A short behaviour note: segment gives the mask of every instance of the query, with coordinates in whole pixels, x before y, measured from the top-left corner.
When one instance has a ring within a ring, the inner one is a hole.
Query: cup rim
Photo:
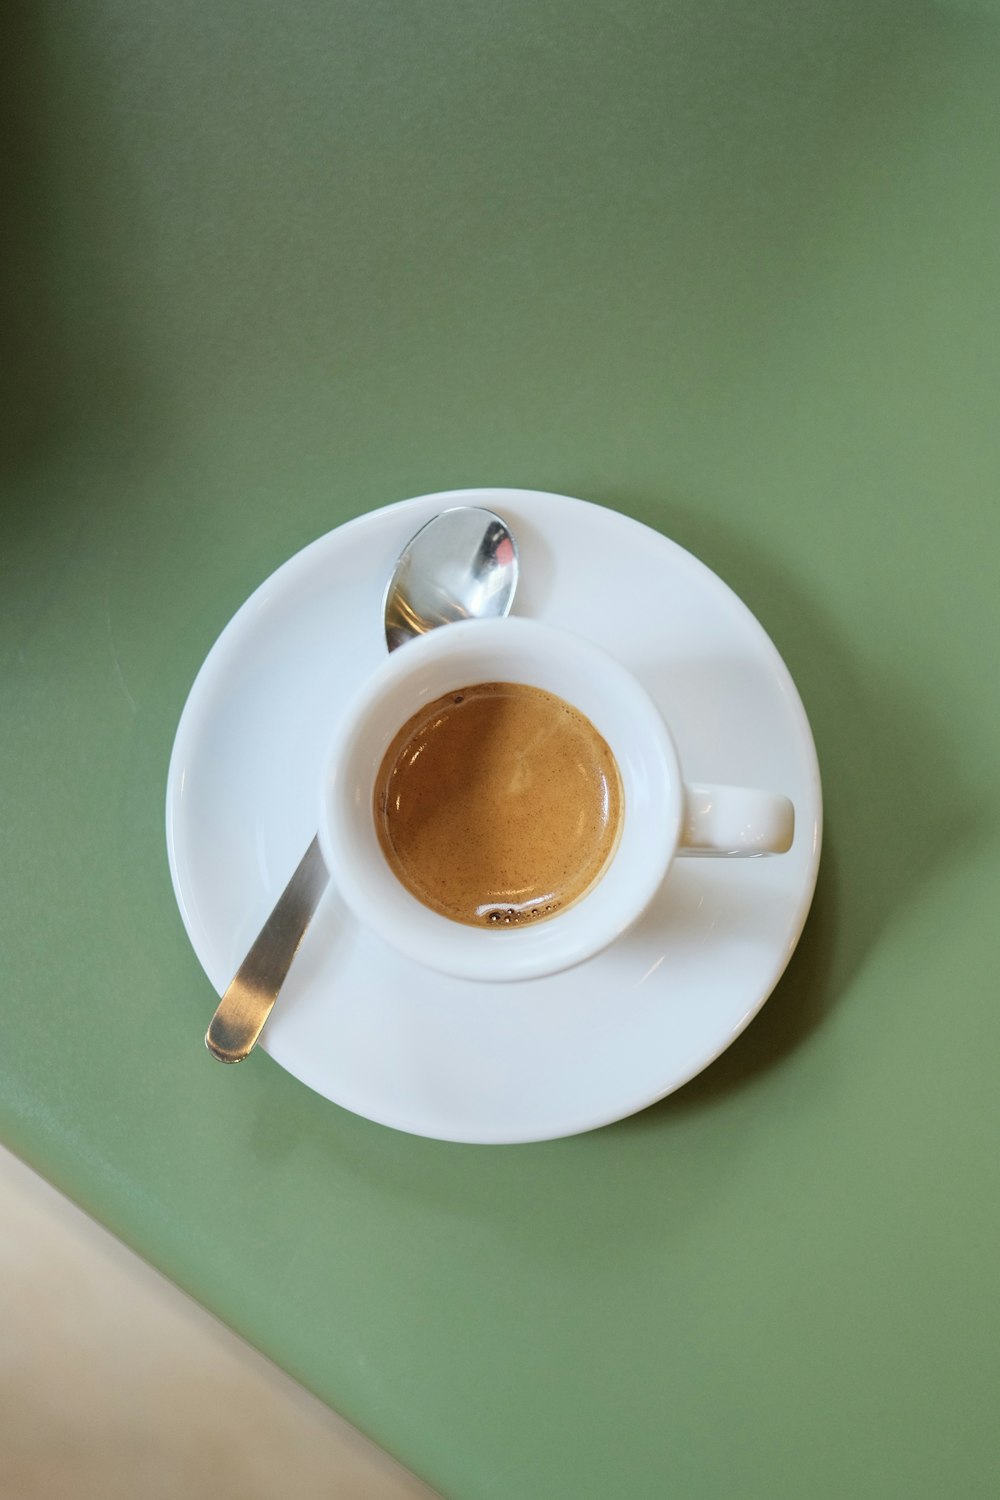
[[[670,868],[681,832],[683,787],[676,749],[658,708],[634,675],[612,655],[574,632],[514,615],[503,620],[471,620],[448,625],[411,641],[390,655],[344,708],[325,760],[320,799],[320,844],[333,881],[354,918],[399,952],[433,970],[470,980],[519,981],[557,972],[589,959],[627,930],[647,908]],[[587,715],[612,748],[621,775],[624,798],[622,829],[614,855],[594,886],[563,912],[531,927],[487,928],[470,927],[431,911],[404,887],[387,863],[378,842],[372,810],[374,782],[386,748],[398,730],[422,703],[477,681],[518,680],[558,694]]]

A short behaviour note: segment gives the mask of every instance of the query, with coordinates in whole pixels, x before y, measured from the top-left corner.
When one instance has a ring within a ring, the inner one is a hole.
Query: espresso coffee
[[[624,799],[618,767],[608,745],[586,716],[556,696],[535,687],[507,682],[486,682],[456,690],[419,709],[396,734],[383,759],[374,791],[374,818],[381,848],[393,873],[414,896],[437,913],[468,925],[503,927],[544,920],[568,908],[596,884],[618,845]]]

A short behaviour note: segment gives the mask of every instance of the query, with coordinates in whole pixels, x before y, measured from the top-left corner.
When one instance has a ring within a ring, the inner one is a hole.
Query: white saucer
[[[606,952],[570,972],[517,985],[473,984],[443,977],[406,961],[353,922],[331,883],[261,1040],[275,1061],[311,1088],[362,1116],[412,1133],[465,1142],[513,1144],[585,1131],[637,1111],[679,1087],[721,1053],[748,1024],[777,983],[799,939],[813,895],[821,845],[821,791],[813,739],[798,693],[772,642],[744,605],[710,570],[663,536],[619,514],[566,497],[520,490],[482,489],[420,497],[367,515],[323,536],[280,567],[238,611],[211,650],[192,688],[178,728],[167,782],[167,842],[174,891],[191,942],[216,992],[223,991],[316,828],[320,764],[341,703],[386,654],[380,610],[385,581],[407,539],[446,505],[477,504],[496,510],[510,523],[521,545],[522,581],[515,611],[588,634],[632,669],[657,701],[674,733],[687,779],[761,786],[790,795],[796,806],[796,836],[790,854],[762,860],[679,859],[641,924]]]

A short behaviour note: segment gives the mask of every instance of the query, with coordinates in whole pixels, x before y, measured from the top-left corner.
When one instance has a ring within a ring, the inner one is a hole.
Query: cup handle
[[[706,855],[744,857],[786,853],[791,847],[794,834],[794,806],[785,796],[748,788],[697,783],[684,785],[685,804],[678,853],[684,855]]]

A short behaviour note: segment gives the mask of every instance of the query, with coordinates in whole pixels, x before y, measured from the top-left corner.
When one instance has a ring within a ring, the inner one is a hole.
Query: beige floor
[[[8,1500],[249,1500],[432,1500],[431,1492],[216,1322],[7,1153],[0,1151],[0,1498]],[[246,1451],[219,1451],[219,1415],[236,1409],[256,1440]]]

